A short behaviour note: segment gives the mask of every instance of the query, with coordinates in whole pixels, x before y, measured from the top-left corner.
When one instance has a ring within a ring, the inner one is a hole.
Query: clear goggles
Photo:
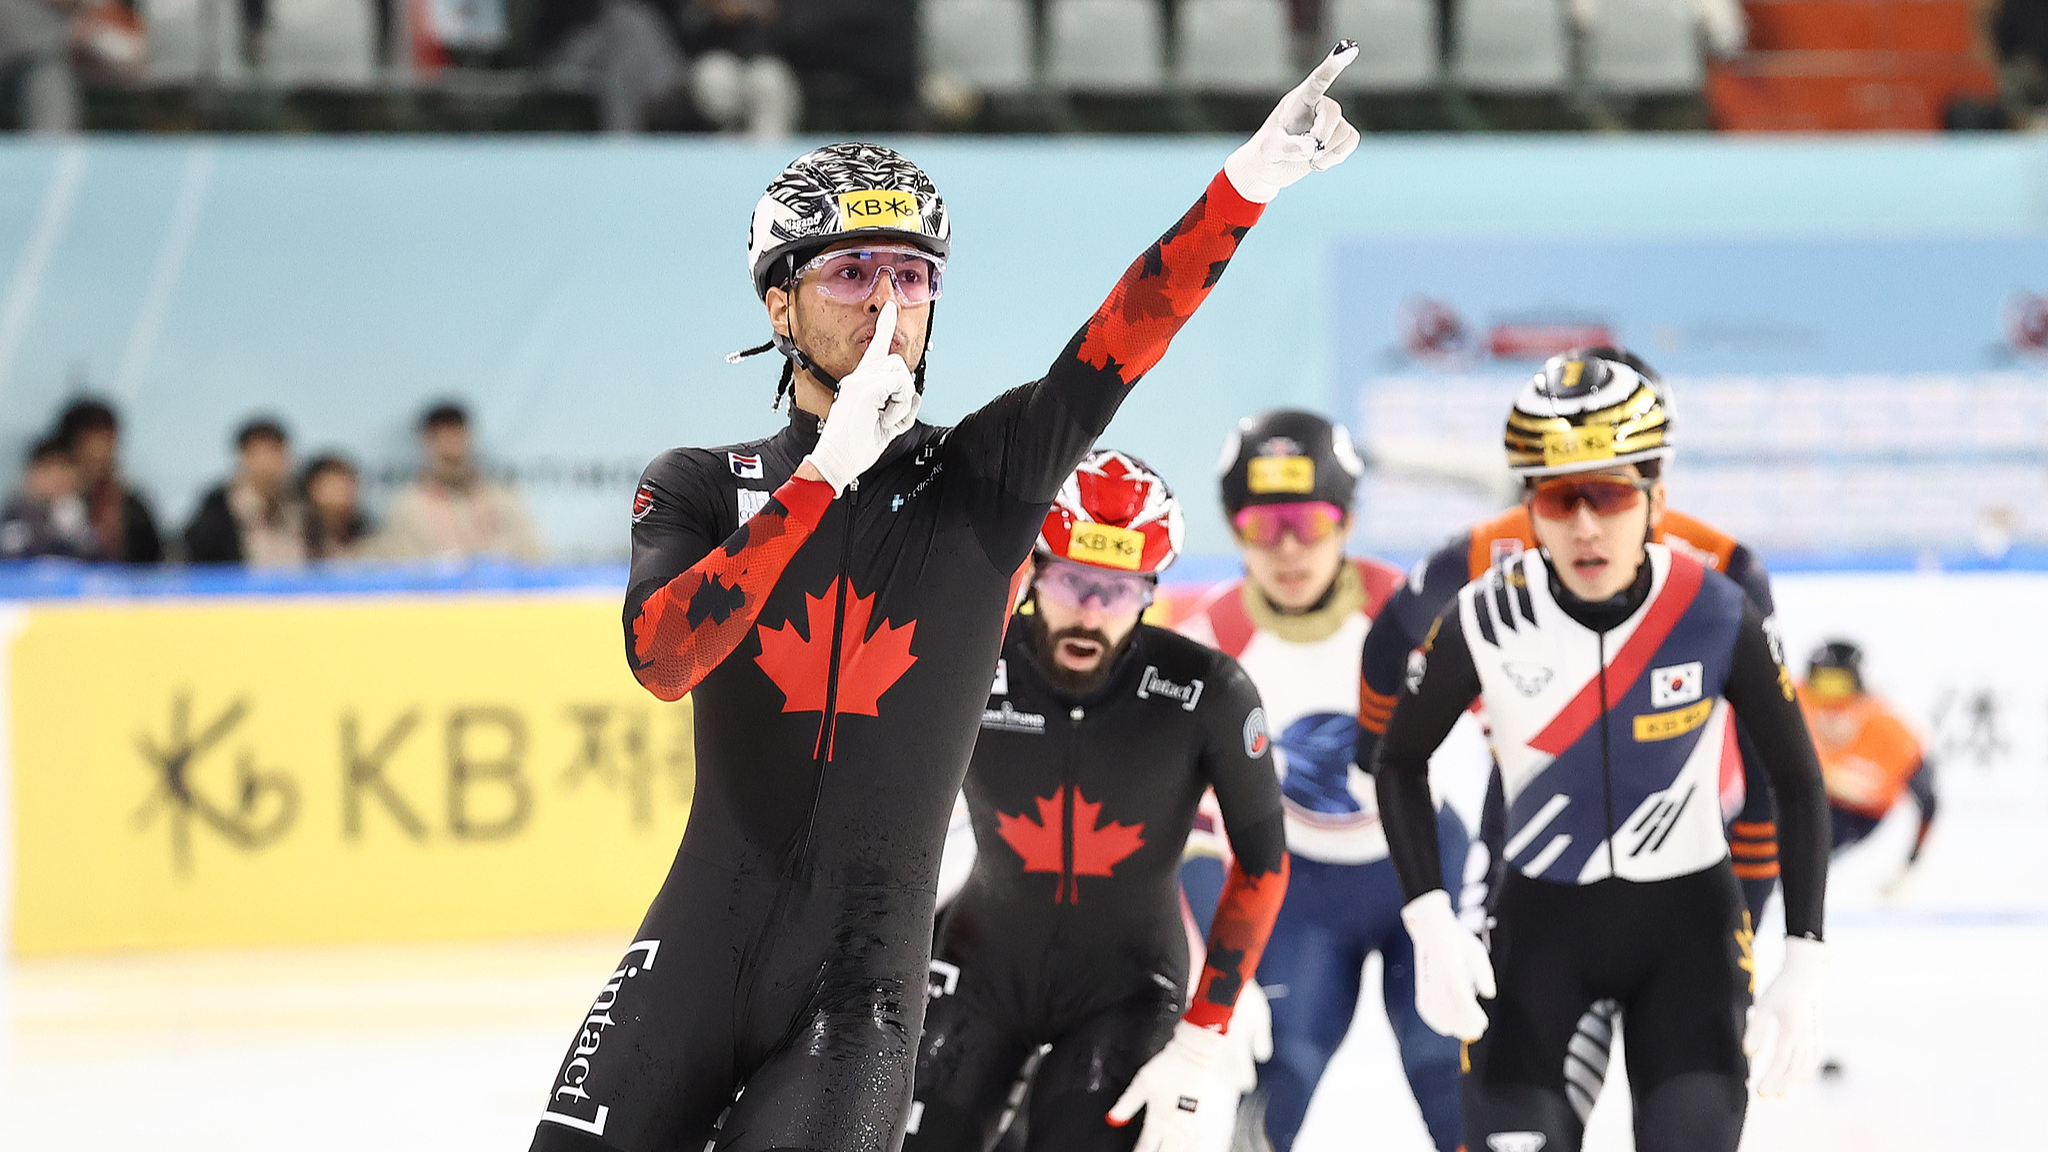
[[[1082,610],[1092,599],[1106,614],[1119,615],[1141,611],[1152,603],[1157,588],[1152,578],[1134,573],[1116,572],[1064,560],[1041,560],[1034,585],[1039,596],[1070,609]]]
[[[1253,505],[1243,508],[1231,517],[1237,539],[1244,544],[1267,548],[1278,547],[1284,536],[1291,535],[1304,546],[1321,542],[1340,530],[1345,518],[1344,510],[1335,504],[1321,501],[1305,501]]]
[[[879,245],[871,247],[842,249],[820,255],[796,269],[792,280],[800,282],[813,270],[819,273],[815,284],[822,294],[841,303],[862,303],[872,295],[883,273],[889,274],[896,300],[904,306],[917,306],[941,297],[944,260],[909,245]]]

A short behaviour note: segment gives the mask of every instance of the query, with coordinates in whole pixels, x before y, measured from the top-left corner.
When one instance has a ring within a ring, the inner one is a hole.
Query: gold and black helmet
[[[1634,355],[1611,347],[1578,348],[1549,359],[1518,396],[1505,425],[1504,442],[1510,468],[1517,477],[1532,479],[1667,459],[1674,453],[1668,396],[1654,371]]]

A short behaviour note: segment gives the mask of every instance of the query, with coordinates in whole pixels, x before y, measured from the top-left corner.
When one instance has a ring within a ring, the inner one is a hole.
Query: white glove
[[[921,401],[915,387],[914,376],[902,357],[889,351],[896,327],[897,307],[893,300],[884,304],[877,317],[874,334],[857,367],[840,380],[838,392],[823,423],[820,436],[808,459],[838,495],[876,461],[887,445],[913,424]]]
[[[1226,1044],[1226,1035],[1181,1020],[1168,1044],[1142,1067],[1105,1117],[1113,1127],[1123,1127],[1142,1109],[1146,1115],[1134,1152],[1193,1152],[1200,1131],[1199,1110],[1206,1101],[1213,1107],[1218,1097],[1218,1065]]]
[[[1436,1032],[1468,1042],[1476,1040],[1485,1032],[1489,1022],[1478,997],[1492,998],[1496,993],[1495,979],[1486,947],[1460,923],[1445,891],[1436,888],[1404,905],[1401,914],[1413,943],[1416,984],[1416,1008],[1423,1021]]]
[[[1235,190],[1248,201],[1263,204],[1272,201],[1282,189],[1298,181],[1310,171],[1332,168],[1350,155],[1360,141],[1358,131],[1344,120],[1338,103],[1324,94],[1332,82],[1359,53],[1358,44],[1345,39],[1294,89],[1285,95],[1257,132],[1226,159],[1223,169]]]
[[[1248,980],[1243,985],[1226,1033],[1224,1068],[1227,1083],[1241,1094],[1252,1092],[1257,1087],[1257,1065],[1270,1060],[1273,1054],[1272,1022],[1269,1004],[1263,991],[1255,981]]]
[[[1825,944],[1798,936],[1787,938],[1782,969],[1749,1011],[1743,1043],[1744,1055],[1755,1059],[1769,1042],[1772,1059],[1757,1078],[1756,1087],[1760,1096],[1777,1097],[1811,1078],[1821,1061],[1819,995],[1826,965]]]

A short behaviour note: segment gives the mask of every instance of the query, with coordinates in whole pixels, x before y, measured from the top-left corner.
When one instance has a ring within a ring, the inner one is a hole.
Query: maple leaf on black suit
[[[1065,885],[1065,874],[1110,877],[1116,865],[1144,845],[1143,823],[1128,825],[1113,821],[1097,826],[1102,805],[1089,802],[1077,788],[1073,789],[1073,858],[1067,858],[1062,841],[1063,809],[1069,792],[1063,785],[1050,796],[1035,798],[1037,815],[998,813],[998,832],[1023,861],[1023,872],[1061,875],[1062,885],[1055,890],[1055,902],[1078,903],[1078,891],[1069,891]]]

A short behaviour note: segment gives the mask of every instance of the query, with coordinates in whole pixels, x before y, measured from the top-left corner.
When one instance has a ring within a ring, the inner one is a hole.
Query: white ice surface
[[[164,954],[0,962],[0,1151],[257,1152],[386,1149],[523,1149],[573,1028],[627,941],[612,939]],[[1949,1149],[2048,1149],[2034,1095],[2048,1075],[2048,989],[2041,978],[2048,935],[2048,768],[2031,756],[1990,769],[1957,759],[1944,772],[1943,816],[1922,867],[1898,894],[1881,896],[1910,835],[1910,819],[1895,819],[1837,866],[1830,898],[1829,1048],[1847,1071],[1786,1100],[1753,1106],[1745,1147],[1753,1152],[1940,1152]],[[1428,1152],[1422,1126],[1401,1076],[1371,973],[1350,1039],[1328,1072],[1298,1147],[1303,1152]],[[1616,1083],[1603,1098],[1587,1147],[1606,1152],[1630,1147],[1625,1096]],[[1775,940],[1768,924],[1758,947],[1765,975],[1776,970]]]

